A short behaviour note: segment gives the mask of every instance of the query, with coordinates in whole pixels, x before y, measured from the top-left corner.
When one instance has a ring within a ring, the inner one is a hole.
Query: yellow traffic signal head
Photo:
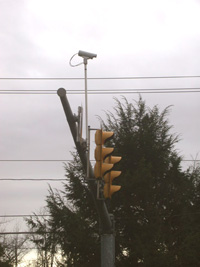
[[[95,178],[102,178],[106,172],[110,171],[113,167],[113,164],[104,163],[99,161],[97,162],[96,163],[94,168],[94,172]]]
[[[95,158],[96,162],[94,170],[94,174],[96,178],[103,178],[103,175],[108,171],[112,169],[113,165],[113,164],[103,162],[105,158],[109,156],[114,150],[114,148],[108,148],[103,146],[103,145],[105,142],[107,140],[112,137],[114,133],[112,132],[104,132],[101,130],[97,130],[95,134],[95,142],[97,146],[96,145],[95,154]]]
[[[112,171],[108,173],[104,176],[105,185],[104,186],[104,197],[107,198],[111,198],[112,194],[120,190],[121,188],[121,186],[116,185],[112,185],[112,181],[121,174],[121,171]]]
[[[110,156],[106,158],[105,161],[107,163],[115,164],[119,162],[122,158],[123,157],[114,156]]]
[[[104,186],[104,197],[107,198],[111,198],[112,194],[120,190],[121,186],[113,185],[112,186],[112,181],[121,174],[121,171],[112,171],[113,166],[121,160],[121,157],[111,156],[111,154],[114,150],[114,148],[112,148],[104,147],[104,143],[114,135],[114,133],[112,132],[105,132],[101,130],[97,130],[95,134],[95,144],[96,142],[95,157],[96,163],[94,169],[94,174],[96,178],[104,178],[105,185]]]
[[[95,141],[96,145],[105,145],[103,144],[115,134],[112,132],[105,132],[101,130],[97,130],[95,134]]]
[[[104,186],[104,197],[107,198],[111,198],[112,194],[120,190],[121,188],[121,186],[116,185],[112,185],[106,184]]]
[[[109,156],[114,150],[114,148],[106,148],[99,145],[98,144],[95,150],[95,159],[96,161],[100,161],[105,159],[105,157]]]

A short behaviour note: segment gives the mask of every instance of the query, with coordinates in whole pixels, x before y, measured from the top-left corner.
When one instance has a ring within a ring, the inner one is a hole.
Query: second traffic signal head
[[[121,188],[121,186],[111,184],[113,183],[111,182],[121,174],[121,171],[111,171],[107,173],[106,174],[104,177],[104,183],[105,181],[104,188],[104,197],[107,198],[111,198],[112,194],[120,190]],[[105,162],[113,165],[117,163],[121,160],[121,157],[110,156],[106,158]]]

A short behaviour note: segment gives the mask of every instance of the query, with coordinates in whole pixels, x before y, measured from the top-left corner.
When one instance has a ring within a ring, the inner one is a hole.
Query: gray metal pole
[[[115,246],[114,225],[114,219],[112,215],[108,213],[108,210],[104,200],[97,200],[96,198],[97,186],[95,180],[88,179],[88,184],[93,197],[94,202],[99,215],[100,223],[101,247],[101,267],[114,267],[115,263]],[[66,96],[66,91],[64,88],[60,88],[57,92],[61,100],[66,117],[71,130],[72,135],[78,152],[85,171],[87,171],[87,167],[89,167],[89,177],[94,179],[94,175],[92,167],[89,161],[88,165],[88,160],[86,152],[82,145],[76,139],[77,133],[77,129],[75,119]]]
[[[115,238],[114,234],[102,234],[101,237],[101,267],[114,267],[115,265]]]
[[[92,166],[89,163],[89,174],[90,178],[94,178],[94,180],[88,179],[88,183],[97,211],[99,215],[101,228],[101,232],[104,233],[110,233],[113,231],[112,227],[112,223],[109,214],[104,200],[97,200],[96,198],[97,188],[95,179]],[[77,131],[76,124],[74,116],[71,110],[71,108],[67,99],[66,92],[67,91],[63,88],[59,88],[57,92],[58,96],[59,96],[65,113],[74,141],[75,144],[82,163],[85,170],[86,172],[87,170],[87,157],[85,149],[80,143],[76,141]]]
[[[84,68],[85,84],[85,123],[86,137],[86,141],[88,147],[88,101],[87,86],[87,60],[88,59],[84,58]]]
[[[85,123],[86,139],[86,151],[87,161],[87,165],[86,178],[88,179],[90,178],[89,173],[89,157],[90,145],[89,134],[90,134],[88,126],[88,101],[87,84],[87,58],[84,58],[84,68],[85,84]]]

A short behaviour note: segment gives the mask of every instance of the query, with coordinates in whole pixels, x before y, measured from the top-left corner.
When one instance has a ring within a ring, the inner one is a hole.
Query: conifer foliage
[[[121,190],[114,194],[107,204],[110,213],[114,214],[116,223],[116,266],[143,266],[147,267],[166,266],[200,266],[199,246],[200,242],[199,177],[200,173],[198,168],[182,172],[181,165],[181,158],[175,150],[175,145],[178,141],[178,137],[172,133],[172,128],[168,121],[169,107],[160,112],[157,106],[149,109],[141,98],[136,102],[130,103],[124,98],[121,102],[117,99],[114,113],[108,111],[106,121],[101,120],[104,130],[114,132],[114,138],[110,141],[115,150],[116,155],[122,156],[122,160],[118,163],[117,169],[122,171],[122,175],[115,179],[114,183],[121,185]],[[51,216],[49,223],[50,227],[56,234],[56,242],[59,246],[65,259],[65,266],[92,266],[100,266],[100,246],[98,217],[87,184],[84,179],[85,175],[77,154],[73,153],[74,160],[66,166],[66,181],[63,192],[53,192],[50,188],[47,200],[47,208]]]

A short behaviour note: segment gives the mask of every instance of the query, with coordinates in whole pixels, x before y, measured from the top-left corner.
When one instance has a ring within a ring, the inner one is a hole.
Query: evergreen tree
[[[120,165],[123,174],[118,179],[117,183],[123,186],[121,191],[113,196],[111,209],[115,212],[117,220],[117,235],[119,247],[118,249],[120,266],[130,266],[134,265],[147,266],[182,266],[179,253],[179,247],[182,243],[185,234],[182,228],[184,214],[190,210],[193,187],[192,183],[181,169],[180,165],[181,159],[176,152],[174,146],[178,140],[177,136],[171,134],[171,127],[168,122],[167,118],[169,107],[160,113],[157,106],[150,109],[145,105],[144,101],[140,99],[136,106],[126,101],[124,105],[117,100],[117,106],[115,110],[117,115],[110,113],[107,114],[107,123],[103,123],[105,129],[114,131],[115,137],[112,144],[117,148],[116,153],[123,156]]]
[[[115,113],[107,112],[107,120],[101,122],[105,131],[114,131],[114,137],[108,145],[115,147],[115,153],[123,158],[118,164],[117,170],[122,170],[122,174],[112,182],[121,185],[121,190],[112,196],[112,200],[106,200],[109,212],[114,214],[116,222],[116,266],[143,266],[147,267],[166,266],[199,266],[199,256],[197,252],[200,244],[199,213],[199,171],[185,172],[181,170],[181,158],[175,150],[175,145],[179,138],[171,132],[172,128],[167,119],[169,107],[160,112],[157,106],[151,109],[147,107],[144,101],[140,98],[138,102],[129,103],[125,98],[123,102],[116,100]],[[78,156],[75,152],[73,156],[74,160],[66,166],[66,181],[63,192],[54,192],[50,189],[47,199],[47,207],[51,216],[49,223],[50,227],[56,234],[56,240],[60,245],[67,266],[100,266],[100,243],[98,235],[98,217],[87,184],[84,179],[85,175]]]

